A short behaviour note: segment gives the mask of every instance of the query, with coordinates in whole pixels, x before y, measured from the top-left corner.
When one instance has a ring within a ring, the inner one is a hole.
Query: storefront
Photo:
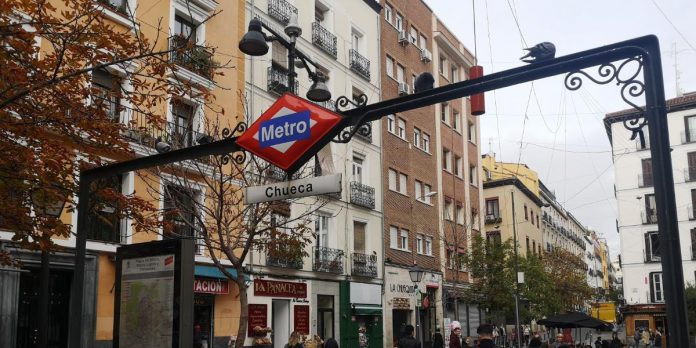
[[[483,310],[476,305],[465,302],[461,297],[461,293],[462,289],[445,284],[444,299],[443,298],[444,308],[444,332],[449,334],[449,326],[452,321],[460,321],[463,336],[477,336],[476,332],[479,325],[485,321],[486,316],[485,309]],[[505,322],[504,317],[497,319],[492,319],[494,324],[502,325]]]
[[[668,338],[669,327],[666,316],[666,309],[664,304],[637,304],[635,305],[626,305],[621,308],[621,313],[624,319],[625,327],[627,338],[632,338],[637,329],[643,330],[647,329],[651,331],[658,330],[662,333],[663,343],[664,348]]]
[[[416,326],[416,308],[418,311],[420,327],[416,328],[423,339],[423,347],[431,347],[431,337],[437,327],[442,327],[442,313],[441,290],[442,278],[440,273],[426,271],[417,289],[411,281],[408,268],[387,266],[385,270],[386,274],[385,281],[385,290],[384,327],[386,331],[384,335],[384,347],[396,347],[406,325]]]
[[[342,281],[341,284],[341,313],[345,313],[345,316],[341,317],[341,335],[340,346],[345,347],[357,347],[362,348],[379,347],[383,347],[382,288],[381,284],[376,284]]]
[[[225,347],[229,341],[231,336],[236,336],[237,332],[232,330],[228,323],[234,318],[230,315],[234,310],[234,303],[238,301],[237,287],[215,266],[203,265],[196,265],[194,273],[194,341],[201,344],[201,348],[210,348]],[[225,270],[236,277],[236,270],[229,268]]]

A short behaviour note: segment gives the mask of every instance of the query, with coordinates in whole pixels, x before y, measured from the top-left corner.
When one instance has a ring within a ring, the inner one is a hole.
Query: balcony
[[[335,59],[337,56],[337,37],[325,28],[318,22],[312,22],[312,43],[319,48],[330,55]]]
[[[682,144],[696,142],[696,129],[688,129],[688,131],[682,131],[681,134],[681,140]]]
[[[127,1],[128,0],[98,0],[98,2],[106,8],[115,12],[121,15],[128,16]]]
[[[689,182],[696,181],[696,167],[689,167],[684,169],[684,178],[685,182]]]
[[[170,60],[176,64],[194,73],[212,81],[214,68],[213,54],[204,47],[195,45],[195,43],[190,42],[189,38],[183,36],[175,35],[170,38],[169,45],[170,50],[174,50],[170,54]]]
[[[336,110],[335,104],[335,100],[331,99],[323,102],[315,102],[316,104],[321,106],[325,108],[335,112]]]
[[[375,205],[375,195],[374,188],[367,185],[357,182],[350,182],[350,203],[366,208],[370,209],[374,209]]]
[[[485,224],[493,224],[502,222],[502,217],[498,214],[487,214],[485,217]]]
[[[267,68],[267,90],[278,95],[281,95],[287,92],[297,94],[299,84],[297,80],[295,81],[294,88],[291,89],[287,86],[289,85],[288,78],[288,72],[281,68],[274,66]]]
[[[653,186],[653,178],[652,173],[645,173],[643,174],[639,174],[638,177],[638,184],[640,188],[651,187]]]
[[[293,253],[292,247],[288,248],[284,245],[280,245],[272,242],[268,244],[268,249],[266,253],[266,266],[296,269],[302,269],[303,265],[303,259],[299,251]]]
[[[291,12],[297,14],[298,12],[297,8],[290,4],[284,0],[268,0],[268,15],[277,20],[284,25],[287,25],[290,19]]]
[[[636,150],[639,151],[648,150],[650,149],[650,145],[649,138],[646,136],[644,140],[645,140],[645,142],[644,146],[642,146],[639,138],[636,138],[635,140]]]
[[[377,256],[360,253],[352,253],[352,265],[351,274],[354,276],[370,277],[374,278],[377,277]]]
[[[641,218],[642,224],[656,224],[657,222],[657,215],[653,208],[652,211],[648,212],[643,211],[642,213],[641,211]]]
[[[286,174],[283,170],[278,167],[271,165],[266,169],[265,174],[266,172],[266,178],[267,178],[274,181],[282,181],[286,180]]]
[[[313,270],[315,271],[339,274],[343,274],[344,268],[344,251],[342,250],[323,247],[317,247],[314,251],[314,257]]]
[[[362,77],[369,81],[370,79],[370,61],[359,53],[356,49],[350,49],[349,54],[349,63],[350,69],[357,73]]]

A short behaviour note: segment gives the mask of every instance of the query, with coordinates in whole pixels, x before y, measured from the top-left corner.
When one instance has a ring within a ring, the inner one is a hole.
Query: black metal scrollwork
[[[234,160],[235,163],[239,165],[244,164],[246,160],[246,152],[243,150],[239,150],[239,151],[228,154],[223,155],[221,158],[221,164],[225,165],[229,164],[230,160]],[[240,122],[231,130],[226,127],[222,130],[221,134],[223,139],[228,139],[237,134],[242,133],[247,130],[248,125],[244,122]]]
[[[356,126],[344,129],[332,142],[339,143],[347,143],[357,134],[367,138],[371,136],[371,123],[367,122],[363,122],[363,115],[357,122]],[[368,97],[364,94],[360,94],[352,100],[345,96],[342,96],[337,99],[335,103],[335,109],[339,112],[345,111],[350,109],[367,105]]]
[[[643,68],[644,63],[641,57],[634,57],[626,59],[617,65],[613,63],[605,63],[599,66],[597,70],[599,77],[596,78],[589,74],[581,70],[573,71],[567,74],[564,81],[567,89],[574,91],[582,87],[584,77],[598,84],[606,84],[614,82],[621,87],[620,91],[622,99],[633,108],[639,112],[638,116],[634,118],[624,120],[623,124],[626,129],[632,132],[630,140],[634,140],[638,136],[642,147],[645,147],[645,139],[643,128],[648,123],[645,114],[645,110],[630,100],[629,98],[635,98],[644,94],[645,90],[645,86],[644,82],[637,79]],[[634,72],[625,68],[630,65],[638,65]]]

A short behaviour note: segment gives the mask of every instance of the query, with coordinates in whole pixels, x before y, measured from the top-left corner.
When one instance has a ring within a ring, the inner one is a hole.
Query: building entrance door
[[[194,299],[194,348],[212,348],[213,326],[214,300],[214,295],[204,294],[195,294]]]
[[[29,272],[22,272],[20,276],[19,302],[18,311],[17,336],[17,348],[26,348],[35,347],[38,343],[38,322],[44,318],[38,318],[38,310],[40,286],[39,269],[29,269]],[[50,280],[50,302],[48,324],[48,347],[55,348],[63,348],[67,346],[69,320],[64,316],[69,310],[69,305],[72,271],[51,269]]]
[[[274,348],[283,348],[289,339],[290,333],[290,301],[286,300],[272,300],[272,321],[273,323],[272,340]]]

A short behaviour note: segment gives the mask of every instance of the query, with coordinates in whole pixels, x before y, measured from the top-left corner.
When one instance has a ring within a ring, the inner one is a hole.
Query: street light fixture
[[[288,24],[284,29],[285,35],[280,34],[257,18],[250,20],[248,27],[248,32],[243,36],[238,45],[240,50],[244,53],[253,56],[262,56],[268,53],[269,47],[267,42],[277,41],[288,50],[288,90],[295,93],[294,88],[297,74],[295,70],[296,67],[305,69],[313,83],[306,95],[309,100],[316,102],[324,102],[331,99],[331,94],[326,85],[323,78],[320,73],[316,72],[318,65],[310,59],[307,55],[296,49],[296,39],[302,34],[302,30],[298,23],[296,13],[291,13]],[[267,35],[261,30],[265,29],[272,34]],[[309,64],[315,67],[314,71],[310,70]]]
[[[411,280],[414,284],[414,294],[417,294],[415,289],[419,289],[419,285],[422,279],[424,272],[422,268],[415,264],[415,261],[413,267],[409,271],[409,275]],[[416,314],[415,312],[416,320],[416,329],[417,339],[420,343],[421,348],[423,345],[423,339],[422,334],[420,331],[420,312],[418,304],[418,297],[415,300]]]

